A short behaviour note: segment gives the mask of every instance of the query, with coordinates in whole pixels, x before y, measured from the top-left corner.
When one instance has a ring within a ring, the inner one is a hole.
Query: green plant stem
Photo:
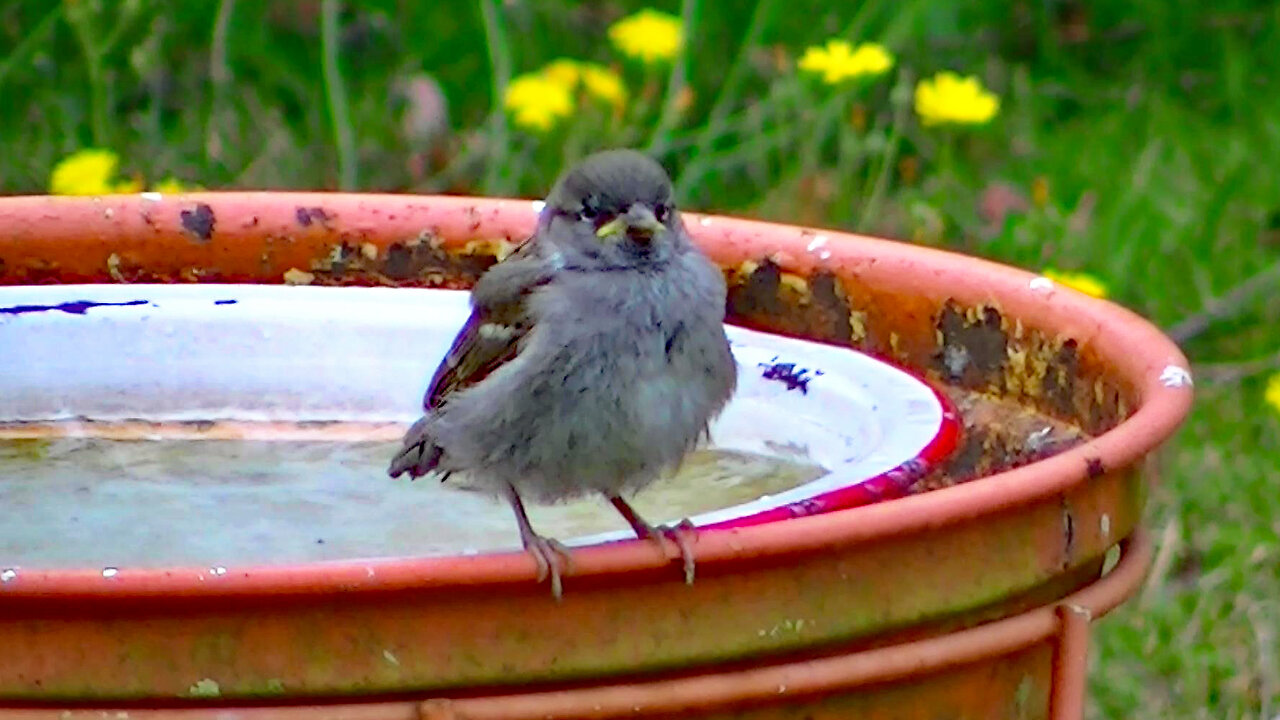
[[[821,165],[819,157],[821,149],[827,138],[828,131],[837,118],[842,104],[842,98],[838,93],[825,100],[817,109],[810,121],[797,122],[795,132],[806,140],[800,144],[797,160],[788,172],[775,183],[775,187],[793,187],[801,180],[812,176]]]
[[[90,116],[93,141],[96,146],[105,147],[109,145],[108,128],[108,102],[103,61],[131,26],[134,20],[141,15],[144,8],[143,3],[122,5],[127,11],[116,23],[101,41],[102,28],[97,27],[98,18],[92,17],[93,9],[86,6],[71,6],[62,11],[72,29],[82,49],[90,85]]]
[[[808,128],[810,141],[804,144],[800,154],[800,161],[799,166],[793,175],[801,177],[808,176],[817,170],[820,164],[819,156],[829,128],[837,119],[841,109],[844,105],[844,99],[841,94],[835,93],[824,102],[819,109],[812,125]]]
[[[126,32],[132,27],[133,23],[138,17],[142,16],[147,8],[145,2],[121,3],[119,5],[125,12],[117,21],[104,41],[99,44],[100,56],[105,57],[120,41]]]
[[[694,37],[697,18],[700,11],[700,0],[683,0],[681,7],[681,19],[685,42],[673,63],[668,79],[660,117],[647,143],[647,150],[650,155],[661,156],[667,151],[668,134],[678,120],[680,113],[679,103],[684,90],[687,85],[687,69],[689,53],[689,38]]]
[[[346,90],[338,64],[338,0],[322,0],[321,13],[322,70],[325,90],[338,157],[339,173],[339,188],[345,191],[355,190],[357,184],[357,170],[353,129],[351,124]]]
[[[764,97],[755,99],[750,105],[721,119],[714,129],[704,124],[703,128],[672,132],[668,137],[667,149],[675,149],[699,147],[705,152],[718,140],[726,136],[754,128],[757,123],[762,108],[772,108],[777,102],[791,99],[799,88],[799,84],[789,79],[771,86]]]
[[[792,144],[795,138],[795,132],[787,127],[756,135],[735,148],[719,152],[712,151],[702,157],[698,163],[699,179],[709,172],[728,169],[756,162],[756,153],[765,153],[786,147]]]
[[[25,36],[0,64],[0,88],[14,67],[25,63],[29,55],[33,53],[35,48],[46,43],[53,31],[57,22],[62,16],[61,6],[57,5],[45,15],[35,27],[29,32]]]
[[[594,108],[584,107],[581,103],[572,122],[568,123],[560,145],[560,168],[568,167],[591,151],[593,146],[603,129],[597,123],[598,118],[593,115]]]
[[[1175,342],[1184,343],[1189,341],[1211,328],[1215,322],[1233,317],[1253,298],[1267,291],[1273,291],[1280,278],[1280,260],[1276,260],[1259,272],[1237,284],[1227,292],[1206,302],[1203,310],[1188,317],[1168,328],[1167,333]]]
[[[106,90],[100,57],[95,54],[86,57],[91,93],[90,101],[91,105],[91,129],[94,146],[103,147],[108,145]]]
[[[484,141],[482,137],[473,136],[449,160],[445,166],[413,187],[417,190],[424,190],[432,192],[438,192],[448,188],[470,173],[485,151],[482,145]]]
[[[751,53],[758,44],[768,22],[773,16],[775,0],[759,0],[756,5],[734,60],[722,84],[708,116],[706,130],[713,130],[723,121],[732,106],[736,103],[748,66],[747,61]]]
[[[890,179],[896,166],[898,152],[900,148],[903,131],[910,115],[911,102],[905,100],[895,103],[893,119],[889,138],[874,182],[869,193],[864,192],[865,199],[856,227],[860,232],[866,232],[872,220],[877,214],[887,192]],[[899,77],[899,85],[910,87],[912,79],[909,72],[904,71]]]
[[[760,156],[793,145],[797,137],[807,128],[798,128],[788,123],[776,125],[773,130],[754,133],[732,148],[719,152],[711,151],[691,163],[686,170],[690,183],[695,183],[710,172],[728,169],[744,165],[761,164]]]
[[[765,110],[780,110],[790,106],[793,99],[799,95],[800,84],[789,80],[771,87],[768,95],[748,108],[731,116],[723,122],[719,131],[701,154],[694,155],[676,179],[677,196],[683,199],[687,198],[694,185],[703,179],[713,163],[723,167],[725,156],[748,147],[760,147],[752,142],[760,133],[760,125],[769,123],[763,122]],[[712,151],[714,141],[732,134],[742,134],[742,139],[734,148],[721,152]],[[781,137],[792,138],[797,132],[792,124],[782,117],[778,117],[773,124],[781,128],[780,132],[771,133],[771,137]],[[681,147],[687,142],[692,142],[694,136],[690,133],[682,135],[673,135],[670,144],[672,148]],[[764,145],[767,149],[778,143]],[[778,116],[785,115],[779,111]]]
[[[955,179],[955,152],[956,134],[953,130],[943,127],[939,133],[938,156],[937,165],[943,180],[949,184],[953,183]]]
[[[502,168],[499,159],[509,144],[507,120],[502,107],[504,95],[511,76],[511,63],[509,48],[494,0],[479,0],[491,70],[492,108],[488,118],[488,144],[485,174],[480,187],[485,195],[494,193],[501,178]]]
[[[1249,360],[1234,362],[1224,362],[1197,364],[1193,366],[1194,375],[1197,383],[1208,382],[1215,383],[1233,383],[1262,374],[1280,370],[1280,350],[1268,356]]]
[[[207,159],[220,160],[221,150],[223,144],[221,136],[221,119],[225,113],[224,106],[227,96],[227,89],[232,79],[228,59],[228,35],[230,19],[235,5],[235,0],[220,0],[216,13],[211,38],[209,69],[211,88],[210,107],[206,117],[206,136],[204,149]]]
[[[107,143],[107,119],[105,89],[102,70],[102,56],[104,49],[95,42],[95,30],[87,16],[77,13],[66,16],[80,45],[85,59],[90,91],[90,117],[92,137],[94,146],[104,147]]]
[[[228,61],[228,36],[230,19],[235,8],[235,0],[220,0],[217,9],[211,38],[210,61],[210,78],[216,91],[222,89],[232,80]]]
[[[759,42],[767,22],[773,15],[774,0],[760,0],[756,4],[748,28],[744,34],[733,62],[722,84],[704,125],[697,137],[693,156],[696,157],[706,152],[714,140],[724,132],[724,126],[730,110],[736,104],[743,81],[749,55]]]

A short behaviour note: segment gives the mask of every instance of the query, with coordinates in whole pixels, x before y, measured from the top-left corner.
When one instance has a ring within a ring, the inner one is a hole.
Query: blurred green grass
[[[1264,378],[1280,366],[1280,275],[1272,271],[1248,293],[1231,292],[1280,260],[1280,5],[1239,0],[1214,6],[1182,0],[861,3],[853,6],[796,0],[764,6],[759,36],[743,56],[742,108],[766,94],[779,48],[789,56],[832,35],[885,42],[899,57],[899,83],[946,68],[978,74],[1003,97],[996,122],[958,137],[954,166],[941,168],[928,133],[905,137],[900,156],[916,169],[897,168],[881,203],[865,214],[867,198],[820,191],[836,168],[797,166],[790,151],[825,158],[827,137],[761,151],[754,129],[711,142],[715,163],[683,186],[688,207],[869,231],[952,247],[1021,265],[1087,271],[1106,282],[1113,298],[1176,332],[1198,369],[1198,402],[1186,427],[1160,459],[1163,478],[1152,494],[1147,518],[1160,543],[1157,567],[1140,596],[1099,626],[1091,678],[1092,716],[1110,718],[1266,718],[1280,717],[1280,416],[1261,401]],[[154,179],[170,175],[210,188],[338,188],[342,181],[324,80],[320,0],[260,3],[199,0],[172,6],[141,0],[56,4],[13,0],[0,7],[0,194],[44,192],[53,163],[79,148],[101,145],[121,154],[125,171]],[[343,5],[336,17],[334,50],[348,98],[356,189],[540,194],[564,157],[519,140],[485,146],[494,101],[482,3],[382,1]],[[528,71],[560,55],[613,63],[603,28],[641,3],[511,2],[497,4],[513,73]],[[688,64],[692,103],[677,127],[659,139],[664,161],[679,175],[697,161],[688,144],[697,138],[752,20],[753,4],[702,2],[689,6],[697,25]],[[437,80],[449,105],[446,132],[432,144],[402,131],[405,80],[425,71]],[[66,14],[96,7],[94,41],[107,44],[98,63],[89,62]],[[892,112],[892,81],[864,96],[873,129],[886,127]],[[576,139],[575,153],[591,149],[588,137]]]

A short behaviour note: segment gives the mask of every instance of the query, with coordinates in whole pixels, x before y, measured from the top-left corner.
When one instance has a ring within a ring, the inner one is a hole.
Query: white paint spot
[[[145,191],[140,193],[140,197],[145,200],[154,202],[158,202],[162,200],[162,194],[154,191]]]
[[[1072,613],[1083,618],[1087,621],[1092,619],[1092,609],[1076,603],[1067,603],[1062,606]]]
[[[1104,512],[1100,517],[1099,523],[1101,536],[1105,539],[1109,539],[1111,527],[1110,528],[1111,523],[1109,515]]]
[[[1027,447],[1033,452],[1037,452],[1043,449],[1053,430],[1052,426],[1046,426],[1031,433],[1028,437],[1026,443]]]
[[[384,649],[382,653],[385,660],[390,664],[396,666],[400,666],[400,662],[398,659],[390,650]]]
[[[215,566],[210,568],[210,573],[215,576],[223,576],[227,573],[227,569],[222,566]]]
[[[806,251],[812,252],[822,247],[827,244],[828,238],[824,235],[817,235],[806,247]]]
[[[1033,291],[1046,293],[1052,291],[1054,287],[1054,284],[1052,280],[1043,276],[1037,276],[1030,281],[1028,287]]]
[[[18,573],[16,568],[6,568],[0,571],[0,582],[8,583],[15,579],[16,579]]]
[[[712,223],[711,219],[707,217],[703,217],[699,219],[699,225],[703,227],[709,227]]]
[[[535,200],[531,202],[532,209],[536,213],[541,213],[545,206],[545,202],[541,200]]]
[[[112,219],[114,216],[114,209],[109,207],[104,209],[103,214],[105,219]]]
[[[118,574],[119,570],[114,567],[107,567],[102,569],[101,574],[103,578],[113,578]]]
[[[1173,388],[1180,387],[1189,387],[1193,385],[1193,380],[1190,372],[1186,369],[1176,365],[1170,365],[1164,368],[1159,378],[1160,381],[1164,386]]]

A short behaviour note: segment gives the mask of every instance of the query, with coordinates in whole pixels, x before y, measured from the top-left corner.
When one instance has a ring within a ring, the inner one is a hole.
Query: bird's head
[[[674,203],[671,183],[663,167],[648,157],[632,150],[608,150],[591,155],[562,174],[547,199],[543,217],[550,238],[562,249],[588,265],[629,266],[665,259],[683,240],[683,233]]]

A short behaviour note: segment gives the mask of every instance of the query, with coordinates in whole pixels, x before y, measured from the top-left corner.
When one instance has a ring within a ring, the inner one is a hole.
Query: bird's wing
[[[439,407],[452,393],[478,383],[499,367],[517,357],[521,340],[534,325],[527,309],[527,299],[533,290],[550,282],[555,268],[544,260],[536,237],[521,245],[512,255],[489,272],[499,268],[506,285],[500,293],[486,298],[473,293],[473,310],[433,377],[423,400],[425,410],[430,411]]]

